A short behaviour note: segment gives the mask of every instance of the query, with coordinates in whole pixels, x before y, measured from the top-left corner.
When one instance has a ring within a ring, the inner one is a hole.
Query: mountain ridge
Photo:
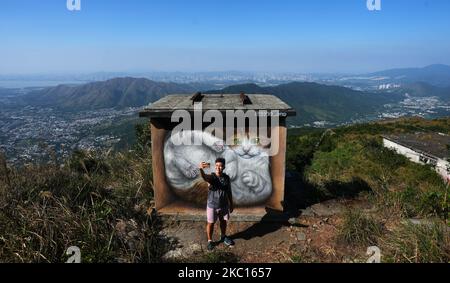
[[[91,110],[103,108],[139,107],[159,99],[168,94],[175,93],[190,93],[195,91],[194,87],[187,85],[173,83],[157,82],[143,78],[123,77],[125,78],[116,78],[104,81],[89,83],[77,86],[62,85],[46,88],[42,90],[31,92],[28,96],[31,103],[43,106],[55,106],[62,109],[71,110]]]
[[[424,82],[437,86],[444,87],[450,86],[450,66],[443,64],[433,64],[424,67],[408,68],[398,68],[390,69],[374,72],[367,74],[369,76],[377,76],[388,77],[396,81],[405,83]]]

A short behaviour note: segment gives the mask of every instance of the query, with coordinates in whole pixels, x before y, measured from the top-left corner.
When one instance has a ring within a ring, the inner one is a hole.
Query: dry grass
[[[31,165],[20,168],[8,168],[3,160],[0,170],[0,262],[65,262],[68,257],[65,253],[69,246],[78,246],[81,250],[82,262],[158,262],[168,246],[168,241],[159,235],[161,224],[158,218],[152,211],[153,195],[151,179],[151,160],[148,152],[113,153],[91,152],[77,152],[61,166],[55,164]]]

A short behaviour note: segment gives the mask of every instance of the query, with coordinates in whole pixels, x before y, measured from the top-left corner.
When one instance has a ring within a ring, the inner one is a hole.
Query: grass
[[[195,253],[186,257],[177,259],[173,259],[166,262],[177,263],[207,263],[211,264],[222,263],[236,263],[240,262],[240,257],[232,252],[216,249],[212,251],[203,251],[199,253]]]
[[[109,152],[77,151],[63,164],[41,164],[29,165],[19,168],[9,168],[5,162],[0,162],[0,203],[0,262],[46,262],[51,263],[67,261],[66,249],[71,246],[78,246],[81,251],[82,262],[159,262],[163,254],[170,248],[169,241],[160,235],[161,221],[153,211],[153,194],[151,170],[151,158],[148,150],[137,150],[129,152]]]
[[[240,259],[239,258],[238,256],[231,252],[224,251],[220,250],[216,250],[205,254],[200,261],[200,262],[205,263],[238,263]]]
[[[409,161],[404,157],[382,146],[380,137],[376,136],[348,134],[334,136],[336,146],[327,151],[317,150],[309,164],[304,170],[304,178],[319,190],[323,189],[327,184],[350,183],[356,179],[362,184],[366,184],[373,195],[372,201],[378,208],[403,217],[440,217],[444,220],[448,218],[449,209],[450,189],[436,172],[427,166],[413,163]]]
[[[376,245],[378,241],[378,238],[382,235],[383,231],[383,225],[378,221],[372,217],[364,215],[361,211],[347,210],[344,216],[343,223],[339,230],[338,239],[349,245],[363,245],[367,246],[372,245]]]
[[[447,228],[441,221],[437,220],[430,223],[425,223],[420,225],[409,222],[404,223],[400,226],[383,241],[382,248],[387,254],[386,258],[388,262],[415,263],[450,263],[450,240]]]

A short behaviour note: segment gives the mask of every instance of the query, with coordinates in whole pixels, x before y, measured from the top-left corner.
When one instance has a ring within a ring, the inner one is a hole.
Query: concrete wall
[[[421,155],[411,149],[396,143],[384,138],[383,141],[383,145],[387,148],[393,149],[394,150],[398,153],[405,156],[412,161],[417,163],[421,163],[419,159]]]
[[[420,161],[420,158],[421,154],[409,148],[396,143],[385,138],[383,138],[383,145],[387,148],[389,148],[395,150],[396,152],[405,156],[412,161],[416,163],[423,164],[425,164],[424,163]],[[450,163],[445,160],[441,159],[437,159],[437,163],[435,169],[437,173],[443,177],[446,181],[450,181],[450,175],[448,171],[447,172],[447,168],[450,168]]]

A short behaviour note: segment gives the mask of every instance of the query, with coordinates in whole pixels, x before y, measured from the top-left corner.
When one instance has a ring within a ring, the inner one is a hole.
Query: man
[[[235,245],[232,239],[226,236],[227,223],[234,208],[233,206],[231,186],[229,176],[222,172],[225,168],[225,159],[221,158],[217,158],[215,162],[215,173],[210,174],[206,174],[203,169],[210,167],[209,163],[203,162],[200,165],[200,174],[205,181],[209,183],[207,206],[207,224],[206,228],[208,243],[207,249],[211,251],[214,247],[214,244],[212,240],[214,225],[219,218],[221,233],[221,241],[230,246]]]

